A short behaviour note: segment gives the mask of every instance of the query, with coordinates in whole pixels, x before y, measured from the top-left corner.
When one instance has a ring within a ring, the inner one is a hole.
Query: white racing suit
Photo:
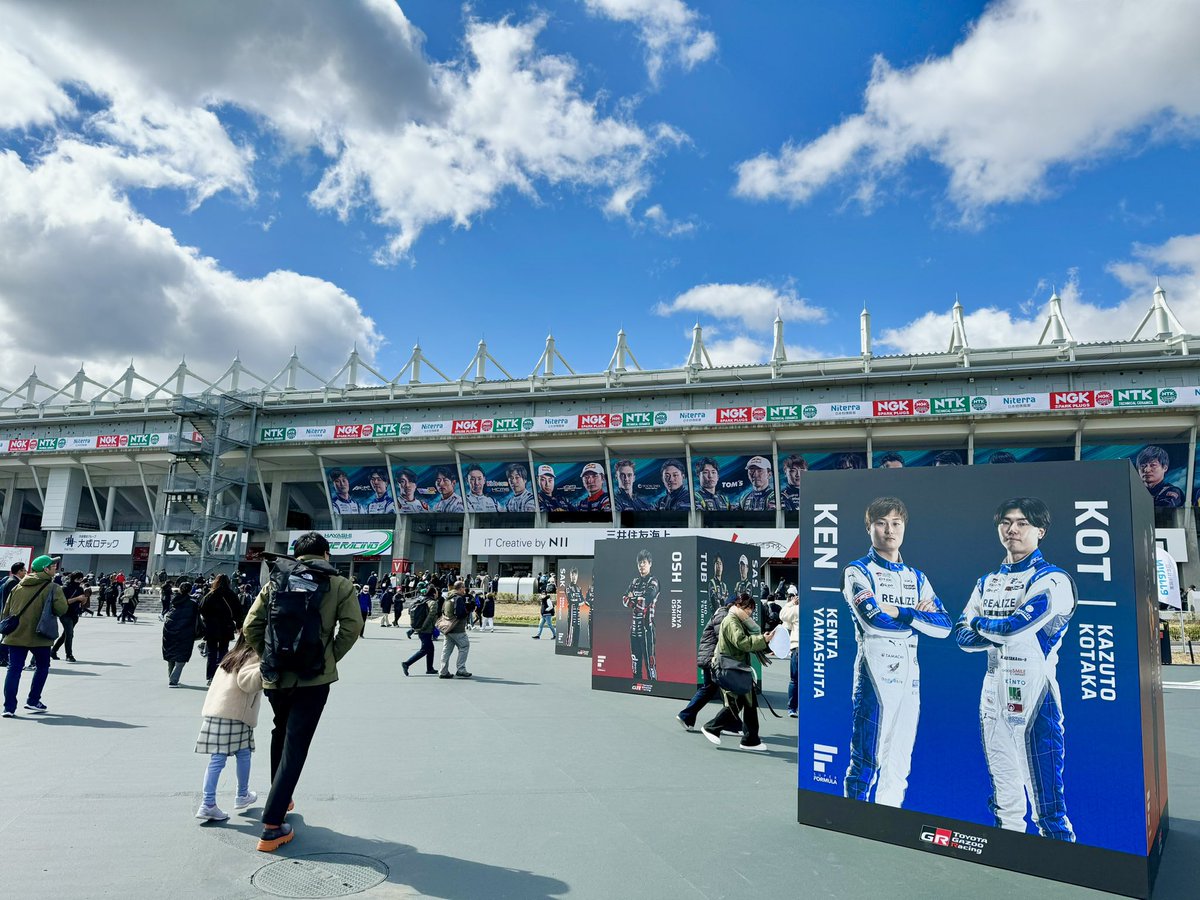
[[[1076,586],[1067,572],[1046,562],[1037,550],[1017,564],[1006,564],[979,579],[953,633],[959,646],[967,652],[987,651],[988,663],[981,694],[980,709],[981,736],[993,789],[989,802],[997,827],[1024,832],[1027,797],[1041,836],[1074,842],[1075,836],[1065,808],[1063,778],[1064,756],[1064,731],[1056,669],[1058,648],[1077,604]]]
[[[918,631],[939,639],[950,635],[951,620],[924,574],[905,564],[886,561],[872,549],[868,555],[849,564],[844,571],[843,593],[853,612],[858,646],[855,664],[850,762],[844,781],[844,796],[894,807],[902,806],[907,785],[920,708],[920,673],[917,657]],[[886,615],[878,605],[882,602],[900,607],[896,619]],[[916,605],[925,600],[934,605],[933,611],[918,611]]]

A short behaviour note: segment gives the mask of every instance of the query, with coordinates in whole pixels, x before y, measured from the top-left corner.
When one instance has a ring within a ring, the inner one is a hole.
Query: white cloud
[[[764,154],[739,165],[736,192],[744,197],[802,202],[840,176],[859,180],[851,194],[869,202],[879,181],[915,158],[926,155],[949,171],[949,196],[969,217],[992,204],[1035,199],[1049,190],[1047,179],[1056,167],[1073,167],[1182,133],[1196,135],[1200,121],[1200,52],[1200,5],[1191,0],[996,0],[950,54],[898,70],[877,57],[865,96],[864,109],[805,145],[788,144],[777,154]]]
[[[705,347],[714,366],[726,366],[760,364],[768,362],[773,348],[771,343],[755,339],[745,335],[738,335],[731,338],[705,342]],[[810,347],[784,344],[788,361],[802,361],[826,358],[829,354]]]
[[[646,209],[643,214],[643,219],[657,232],[667,237],[677,237],[687,235],[695,232],[697,225],[694,220],[675,220],[669,217],[660,204],[654,204]]]
[[[99,4],[47,5],[26,0],[7,0],[0,32],[0,123],[14,129],[56,124],[58,135],[103,144],[119,156],[149,160],[178,175],[175,184],[196,204],[223,189],[253,201],[254,150],[236,145],[221,117],[224,108],[239,108],[296,154],[316,150],[324,171],[310,198],[315,207],[346,217],[362,211],[390,232],[380,258],[391,261],[408,253],[424,228],[441,221],[466,228],[511,188],[533,197],[541,183],[593,190],[608,213],[625,216],[649,187],[648,162],[684,137],[666,125],[645,130],[624,117],[610,116],[581,94],[573,61],[539,52],[534,44],[544,20],[523,23],[468,21],[462,59],[441,63],[425,58],[422,35],[392,0],[297,5],[283,1],[152,4],[123,0]],[[70,94],[87,98],[76,106]]]
[[[668,303],[659,303],[654,310],[657,315],[665,316],[686,312],[707,315],[719,320],[736,320],[749,329],[770,328],[777,314],[787,321],[823,322],[827,315],[823,308],[810,305],[804,298],[797,297],[791,289],[778,289],[762,284],[731,284],[711,283],[696,286],[680,294]]]
[[[1157,246],[1135,245],[1131,259],[1111,263],[1107,269],[1129,293],[1111,306],[1089,302],[1076,274],[1072,271],[1059,291],[1064,318],[1077,342],[1129,340],[1152,304],[1156,278],[1160,278],[1170,307],[1188,333],[1200,333],[1200,234],[1176,236]],[[1036,345],[1046,323],[1048,290],[1043,301],[1016,312],[992,307],[975,310],[964,309],[964,323],[969,346],[980,348]],[[950,310],[943,313],[929,312],[899,327],[884,330],[876,343],[899,353],[946,351],[952,330]],[[1154,338],[1152,327],[1141,333],[1140,339]]]
[[[715,35],[698,27],[698,14],[680,0],[584,0],[590,12],[621,22],[631,23],[638,28],[640,41],[645,45],[647,69],[651,81],[656,84],[664,66],[670,61],[687,70],[713,57],[718,49]]]
[[[240,279],[194,249],[179,245],[170,231],[138,215],[113,184],[114,157],[102,151],[67,146],[30,168],[12,152],[0,152],[0,315],[9,325],[0,336],[0,383],[12,388],[35,368],[42,379],[56,385],[65,382],[85,359],[89,376],[106,384],[115,381],[133,358],[140,373],[159,381],[185,356],[193,370],[210,379],[222,373],[238,350],[246,366],[265,378],[274,377],[295,347],[309,368],[332,375],[355,342],[369,360],[383,340],[355,300],[332,283],[281,270],[254,279]]]

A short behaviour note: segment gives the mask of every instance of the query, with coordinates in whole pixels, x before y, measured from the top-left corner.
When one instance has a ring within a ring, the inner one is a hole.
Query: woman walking
[[[766,650],[773,632],[764,635],[754,618],[756,602],[746,591],[738,597],[721,623],[714,659],[743,666],[750,674],[748,691],[735,693],[722,687],[724,705],[720,712],[701,729],[705,737],[715,745],[720,745],[721,730],[735,731],[739,717],[742,724],[743,737],[740,744],[742,749],[760,751],[766,749],[759,736],[759,726],[753,672],[750,668],[750,653]]]
[[[165,615],[162,637],[163,659],[167,662],[169,687],[177,687],[184,667],[191,658],[195,642],[202,634],[199,628],[200,620],[197,606],[190,596],[190,590],[186,591],[181,589],[172,597],[171,606]]]
[[[218,574],[213,578],[208,591],[199,602],[199,611],[202,621],[206,653],[206,682],[211,685],[217,668],[226,654],[240,624],[240,601],[232,589],[228,575]]]
[[[74,572],[69,577],[68,584],[63,587],[63,593],[68,601],[67,611],[60,619],[62,630],[61,634],[51,648],[51,658],[59,661],[58,650],[65,645],[66,661],[76,662],[73,652],[73,638],[75,627],[81,617],[87,593],[90,589],[85,589],[82,584],[83,572]]]

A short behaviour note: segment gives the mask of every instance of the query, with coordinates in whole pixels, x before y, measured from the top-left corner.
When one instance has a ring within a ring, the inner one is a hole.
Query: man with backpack
[[[272,783],[262,817],[263,829],[257,850],[270,853],[294,838],[292,827],[284,821],[333,682],[338,680],[337,665],[362,633],[363,622],[353,584],[329,564],[329,542],[318,532],[309,532],[297,538],[294,547],[295,558],[273,558],[271,578],[258,595],[244,623],[244,637],[262,659],[261,668],[265,693],[274,713],[270,752]]]
[[[423,657],[426,661],[425,674],[435,675],[433,634],[434,622],[437,617],[434,613],[438,604],[437,587],[429,587],[424,595],[418,594],[409,606],[410,624],[409,634],[416,632],[421,643],[420,649],[407,660],[402,663],[402,669],[405,676],[409,676],[409,668]]]
[[[470,678],[473,674],[466,670],[466,661],[469,653],[470,641],[467,632],[469,609],[465,582],[461,578],[455,582],[453,591],[442,605],[442,616],[437,627],[442,631],[443,645],[439,678],[450,679],[456,675],[461,678]],[[451,654],[456,646],[458,650],[457,669],[455,673],[448,671]]]
[[[26,565],[22,562],[15,562],[10,568],[10,573],[0,583],[0,609],[6,603],[9,594],[19,584],[26,574]],[[7,667],[9,657],[7,646],[0,642],[0,667]]]

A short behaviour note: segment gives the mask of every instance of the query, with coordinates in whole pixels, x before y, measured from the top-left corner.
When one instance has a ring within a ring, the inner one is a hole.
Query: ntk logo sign
[[[948,414],[960,414],[969,412],[969,408],[968,397],[963,396],[959,397],[933,398],[932,401],[931,411],[933,415]]]
[[[159,440],[158,434],[135,434],[129,436],[127,447],[134,448],[145,448],[153,446],[157,444]]]
[[[1158,403],[1167,405],[1175,403],[1178,398],[1178,394],[1174,389],[1168,388],[1158,389]]]
[[[913,415],[912,401],[908,399],[894,400],[873,401],[873,414],[878,417],[899,416]]]
[[[281,427],[276,428],[262,428],[260,434],[260,440],[265,443],[280,442],[285,440],[286,429]]]
[[[493,433],[513,433],[522,431],[522,419],[519,417],[507,417],[505,418],[496,418],[492,420],[492,429]]]
[[[625,412],[622,417],[622,425],[627,428],[636,427],[649,427],[653,426],[653,412]]]
[[[801,407],[797,405],[791,405],[789,406],[768,406],[766,409],[766,421],[798,421],[801,417]]]
[[[1051,410],[1068,409],[1091,408],[1095,405],[1093,391],[1067,391],[1065,392],[1051,392],[1050,397],[1050,406]]]
[[[58,444],[58,440],[54,438],[40,438],[37,440],[36,449],[38,451],[50,451],[59,449]]]
[[[398,437],[401,433],[401,427],[399,423],[387,423],[364,426],[363,433],[363,437],[372,437],[376,439]]]
[[[1116,407],[1146,407],[1158,405],[1158,390],[1153,388],[1143,388],[1141,389],[1119,389],[1114,392],[1114,401]]]

